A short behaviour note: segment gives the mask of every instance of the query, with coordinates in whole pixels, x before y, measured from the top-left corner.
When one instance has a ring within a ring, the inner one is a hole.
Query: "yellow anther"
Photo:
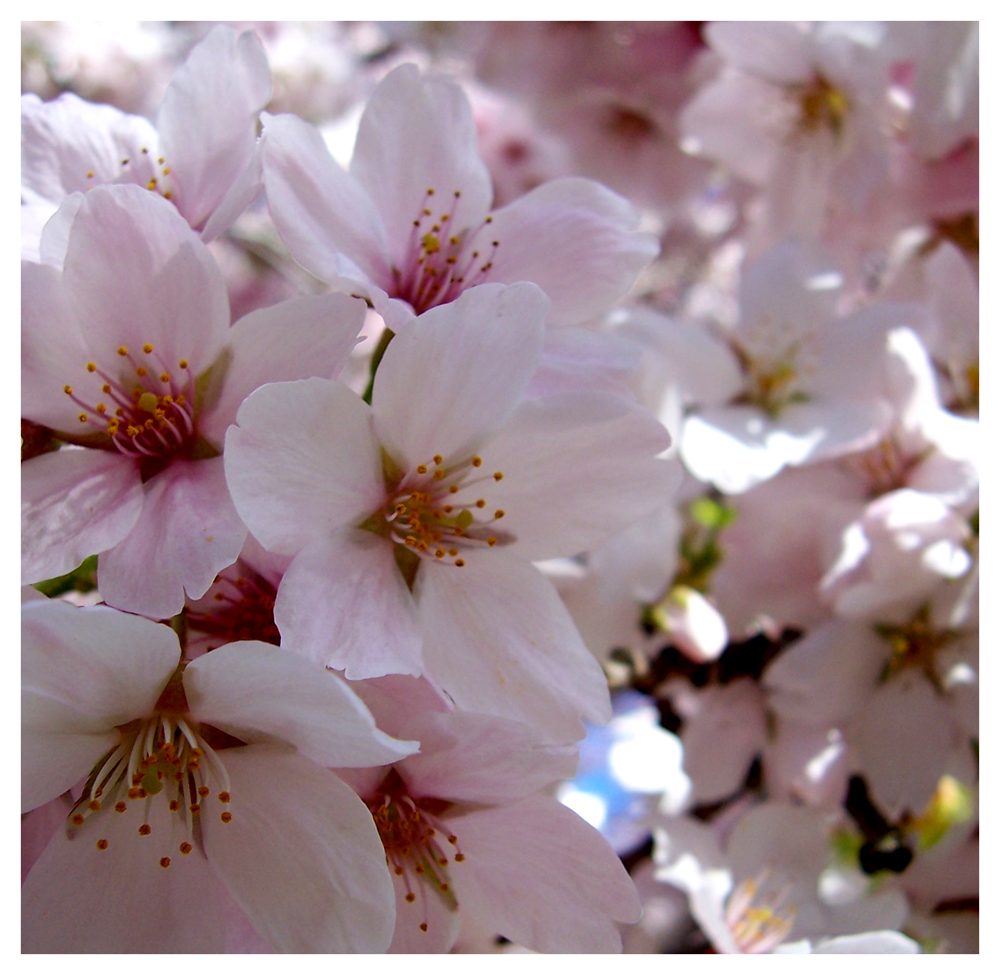
[[[102,392],[106,394],[110,394],[111,390],[111,385],[106,383],[102,385]]]
[[[227,811],[220,814],[220,818],[223,823],[228,824],[232,819],[232,814]]]
[[[464,560],[460,559],[456,559],[456,560],[454,564],[458,567],[463,567],[465,564]]]
[[[137,376],[142,377],[147,376],[148,370],[143,366],[138,366],[135,371]]]
[[[409,903],[413,903],[416,899],[414,894],[411,892],[405,896],[405,900]],[[403,872],[402,868],[399,868],[400,876]]]
[[[199,803],[193,803],[189,805],[189,810],[194,814],[199,814],[201,808]]]
[[[87,413],[80,413],[78,416],[78,420],[82,423],[87,422],[88,418]]]
[[[95,170],[88,170],[87,175],[88,178],[94,178],[95,174]]]
[[[446,472],[442,469],[439,469],[434,472],[433,478],[436,480],[442,480],[446,476]]]
[[[156,188],[157,182],[156,177],[151,178],[147,184],[147,189],[152,190]]]
[[[144,823],[138,827],[138,834],[141,836],[147,836],[151,834],[151,826]]]
[[[97,367],[95,363],[89,361],[86,366],[88,372],[92,373],[96,371]]]
[[[88,809],[92,811],[99,811],[101,808],[101,803],[97,799],[93,799],[88,802]]]
[[[167,869],[170,865],[171,861],[169,857],[162,857],[159,862],[160,866]]]
[[[128,349],[124,346],[119,346],[116,353],[123,357],[128,356]]]
[[[208,796],[211,790],[206,786],[200,786],[197,790],[199,797],[204,798]]]
[[[450,485],[448,489],[450,493],[454,494],[457,493],[459,489],[458,486],[453,484],[454,485]]]
[[[448,550],[448,554],[453,557],[457,556],[459,550],[455,548],[451,548]]]
[[[144,344],[142,348],[144,353],[148,354],[152,353],[154,348],[152,344],[146,343],[148,344]]]
[[[64,393],[68,395],[72,395],[73,391],[72,387],[68,385],[64,385]]]
[[[83,825],[85,818],[82,814],[77,813],[73,815],[71,820],[73,824],[79,826]]]
[[[229,803],[231,800],[230,794],[226,791],[218,793],[218,798],[220,802],[225,803]]]
[[[115,811],[119,813],[125,812],[127,808],[126,802],[122,801],[118,801],[115,805]]]
[[[465,860],[465,856],[461,853],[457,853],[453,859],[457,862],[461,862]]]
[[[170,800],[169,807],[170,811],[174,812],[179,811],[179,801],[175,799],[176,800]]]
[[[95,845],[98,850],[102,851],[107,849],[109,844],[107,839],[102,838],[97,841]]]
[[[165,157],[160,156],[159,158],[158,156],[157,162],[162,165],[165,161]]]
[[[97,413],[102,414],[106,413],[106,405],[100,402],[96,405],[95,409]]]
[[[491,547],[495,546],[497,542],[497,538],[492,536],[487,539],[487,544]]]
[[[164,175],[169,175],[171,171],[169,167],[164,167],[162,171]],[[164,195],[167,196],[166,192]]]
[[[179,847],[179,852],[184,855],[188,854],[193,850],[192,844],[186,842],[182,842]]]
[[[442,464],[443,460],[443,456],[436,454],[433,458],[433,462],[437,465]]]
[[[427,922],[422,922],[419,926],[420,930],[423,932],[427,932],[428,928],[428,926]]]
[[[495,519],[500,519],[504,517],[505,513],[504,509],[497,509],[494,514]]]
[[[171,197],[171,191],[167,190],[162,193],[163,198],[169,200]]]
[[[498,482],[503,479],[503,475],[501,471],[496,471],[493,475],[494,480]]]
[[[438,548],[435,552],[435,558],[443,558],[446,553],[444,549]]]

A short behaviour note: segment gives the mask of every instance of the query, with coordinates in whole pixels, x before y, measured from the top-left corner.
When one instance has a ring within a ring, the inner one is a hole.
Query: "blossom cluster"
[[[68,23],[22,26],[22,945],[24,952],[912,952],[978,950],[978,24],[960,23],[145,25],[101,41]]]

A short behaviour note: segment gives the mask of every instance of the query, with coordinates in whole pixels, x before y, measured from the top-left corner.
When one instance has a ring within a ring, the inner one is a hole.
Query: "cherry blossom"
[[[382,862],[381,844],[365,807],[326,767],[386,764],[413,751],[415,744],[395,741],[376,729],[370,714],[340,680],[279,649],[256,642],[230,644],[190,662],[182,660],[176,634],[168,627],[104,607],[78,609],[56,600],[24,607],[22,804],[26,810],[41,806],[85,779],[68,819],[33,866],[24,888],[21,916],[26,951],[223,951],[234,919],[244,914],[260,938],[284,951],[376,951],[389,944],[393,915],[390,883],[376,866]]]
[[[543,724],[559,736],[580,737],[579,716],[600,722],[608,717],[606,682],[550,583],[527,561],[584,551],[654,508],[669,489],[670,473],[654,456],[669,443],[663,427],[641,409],[610,394],[577,392],[518,402],[538,362],[546,300],[535,285],[485,285],[421,317],[390,343],[376,374],[371,407],[340,384],[324,380],[268,385],[246,399],[226,440],[227,479],[238,511],[265,549],[294,557],[279,587],[274,614],[285,647],[344,671],[351,680],[393,673],[426,674],[464,708]]]
[[[229,498],[220,457],[225,432],[244,396],[263,382],[338,373],[364,320],[364,303],[339,295],[297,299],[249,314],[231,327],[224,282],[209,252],[172,206],[136,186],[96,187],[80,201],[71,225],[63,268],[22,262],[22,414],[52,429],[70,446],[26,461],[22,473],[22,576],[31,583],[70,571],[90,554],[99,553],[99,586],[107,603],[162,619],[182,609],[185,589],[193,599],[203,595],[219,570],[236,560],[247,534]]]
[[[69,92],[46,104],[33,95],[22,96],[22,219],[25,223],[24,256],[37,260],[38,232],[68,196],[104,184],[137,184],[173,202],[184,218],[207,242],[222,233],[260,192],[260,160],[255,154],[258,114],[270,98],[271,86],[267,61],[259,40],[250,30],[238,35],[227,25],[218,25],[196,46],[168,85],[158,112],[156,126],[140,116],[126,114],[108,105],[94,105]]]

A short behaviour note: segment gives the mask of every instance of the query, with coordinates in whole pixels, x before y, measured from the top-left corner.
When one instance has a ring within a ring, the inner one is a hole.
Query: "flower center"
[[[795,912],[792,907],[786,907],[783,913],[779,911],[785,898],[784,893],[773,896],[765,903],[755,903],[758,893],[758,881],[748,878],[733,891],[727,902],[725,920],[742,953],[768,953],[787,938],[793,927]]]
[[[882,439],[874,447],[845,462],[852,468],[858,471],[869,486],[869,497],[875,498],[907,486],[909,475],[924,460],[926,452],[915,456],[905,454],[894,435],[889,435]]]
[[[386,852],[386,862],[395,876],[400,878],[406,889],[405,902],[415,904],[418,890],[423,896],[428,891],[442,900],[449,909],[454,910],[459,906],[452,890],[448,871],[449,862],[460,863],[466,860],[458,845],[457,837],[444,828],[437,817],[450,808],[450,803],[432,798],[413,799],[407,793],[405,785],[395,769],[391,769],[375,795],[367,801]],[[422,931],[427,931],[426,908],[420,926]]]
[[[206,648],[210,650],[227,643],[254,640],[280,645],[280,634],[274,621],[274,605],[277,589],[265,578],[244,563],[239,562],[230,570],[223,570],[205,598],[210,598],[215,605],[200,611],[187,609],[185,613],[189,629],[212,636],[214,642]]]
[[[799,109],[798,125],[801,131],[814,132],[825,129],[838,137],[842,132],[850,104],[846,94],[821,76],[817,75],[809,85],[793,86],[793,94]]]
[[[942,690],[936,659],[938,652],[954,643],[962,635],[956,631],[935,629],[931,623],[929,606],[923,605],[908,623],[900,625],[877,624],[875,628],[877,633],[889,642],[892,652],[882,679],[887,679],[905,668],[916,668],[922,671],[936,688]]]
[[[479,485],[502,480],[501,470],[479,475],[483,460],[477,455],[446,465],[440,454],[433,456],[431,464],[420,464],[390,491],[390,500],[383,512],[385,527],[390,538],[398,545],[404,546],[419,558],[448,562],[458,567],[464,566],[463,551],[473,548],[492,547],[512,540],[512,536],[497,529],[496,525],[505,515],[504,509],[490,508]]]
[[[141,147],[137,156],[125,156],[121,158],[119,175],[105,181],[99,180],[95,170],[91,169],[86,172],[87,190],[104,182],[111,183],[134,183],[159,194],[169,201],[171,199],[174,186],[171,177],[172,172],[163,156],[154,157],[148,147]]]
[[[117,347],[117,355],[128,364],[115,378],[93,362],[86,363],[86,371],[101,380],[100,392],[90,394],[94,402],[89,402],[70,385],[64,386],[64,393],[81,408],[79,422],[104,432],[118,451],[130,457],[168,459],[188,452],[196,439],[194,417],[194,378],[187,359],[178,360],[175,372],[155,350],[151,343],[142,345],[141,353],[133,353],[125,346]]]
[[[420,209],[413,222],[401,268],[393,267],[393,296],[407,301],[418,315],[430,308],[455,300],[465,289],[485,282],[492,268],[499,241],[492,240],[487,251],[475,242],[494,218],[488,215],[474,232],[456,222],[462,192],[454,191],[450,208],[443,212],[435,209],[435,189],[428,188]]]
[[[165,802],[171,814],[171,827],[165,840],[172,844],[179,834],[183,838],[177,849],[184,856],[192,851],[203,804],[213,793],[221,807],[220,820],[228,824],[232,820],[229,778],[223,764],[205,736],[214,737],[217,747],[242,743],[220,731],[194,723],[173,709],[159,709],[160,705],[179,704],[185,708],[179,668],[160,697],[157,710],[148,718],[135,720],[119,728],[121,740],[94,768],[69,818],[70,830],[78,830],[91,817],[109,808],[117,815],[134,815],[137,807],[142,809],[136,831],[139,837],[149,837],[153,833],[149,813],[153,801]],[[100,837],[95,844],[99,852],[109,849],[109,840]],[[162,855],[158,862],[163,869],[170,866],[170,856]]]

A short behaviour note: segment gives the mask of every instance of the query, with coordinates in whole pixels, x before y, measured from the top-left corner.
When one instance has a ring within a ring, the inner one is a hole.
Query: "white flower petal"
[[[98,586],[107,604],[155,618],[166,618],[181,611],[186,594],[197,599],[207,591],[219,571],[237,560],[247,533],[231,501],[226,486],[222,458],[193,461],[176,460],[146,484],[143,511],[132,531],[121,543],[101,556],[98,565]]]
[[[30,873],[22,891],[22,952],[43,952],[157,953],[220,952],[227,950],[227,926],[240,912],[198,848],[185,856],[178,853],[178,844],[171,836],[171,817],[165,801],[152,801],[147,813],[135,802],[122,815],[109,808],[89,817],[71,839],[65,826],[59,829]],[[144,821],[152,827],[149,836],[139,836],[137,826]],[[170,865],[163,869],[158,860],[169,855]],[[98,839],[107,839],[107,849],[96,848]]]
[[[254,536],[270,551],[294,555],[319,535],[359,521],[385,503],[385,490],[379,451],[371,430],[371,411],[361,398],[339,383],[315,378],[291,383],[272,383],[253,392],[238,410],[237,425],[227,431],[224,458],[228,485],[237,509]]]
[[[515,533],[515,550],[522,558],[539,559],[573,555],[598,545],[653,511],[671,496],[679,478],[679,469],[655,458],[669,445],[669,434],[650,412],[611,393],[581,392],[553,395],[520,403],[506,425],[481,448],[484,466],[503,473],[503,481],[481,489],[489,507],[503,509],[506,520],[497,527]]]
[[[333,158],[318,131],[294,115],[269,115],[265,114],[262,141],[264,179],[270,213],[282,238],[297,261],[322,280],[329,282],[338,277],[356,277],[388,287],[392,282],[384,228],[376,206],[358,180],[346,173]]]
[[[581,323],[604,313],[631,288],[641,271],[659,254],[659,243],[653,234],[635,232],[639,216],[629,202],[595,181],[581,178],[567,178],[548,181],[494,213],[492,223],[482,234],[500,242],[492,261],[490,280],[504,282],[531,281],[539,284],[552,302],[547,321],[555,326]]]
[[[593,723],[605,723],[610,717],[610,702],[603,670],[584,645],[553,585],[533,566],[494,550],[470,557],[464,567],[429,565],[418,574],[416,593],[425,640],[424,652],[427,672],[462,709],[505,717],[537,727],[548,741],[571,742],[582,736],[581,717]]]
[[[634,923],[642,914],[636,890],[620,861],[600,834],[574,813],[551,798],[539,796],[510,806],[476,812],[450,821],[466,860],[450,869],[460,906],[489,922],[505,937],[538,952],[621,952],[621,938],[615,921]]]
[[[270,72],[262,44],[251,30],[238,34],[228,25],[217,25],[194,47],[183,65],[175,72],[165,92],[157,117],[163,155],[178,186],[172,200],[193,228],[201,227],[249,162],[256,144],[258,115],[271,96]]]
[[[421,77],[417,66],[405,63],[387,75],[372,94],[361,119],[350,169],[351,175],[365,187],[379,209],[394,260],[399,264],[410,237],[414,222],[426,205],[452,215],[451,229],[476,228],[485,216],[493,196],[490,176],[478,153],[476,130],[468,100],[456,82],[442,77]],[[436,192],[432,200],[425,200],[429,188]],[[456,202],[454,192],[462,193]]]
[[[356,342],[365,317],[366,304],[362,301],[339,293],[319,296],[295,298],[249,313],[231,327],[227,343],[231,354],[219,399],[208,414],[199,418],[199,433],[221,447],[228,426],[233,423],[240,405],[248,395],[265,383],[292,381],[313,377],[333,379],[339,374]]]
[[[22,579],[27,582],[41,581],[70,572],[91,555],[106,551],[121,542],[134,527],[143,509],[144,495],[138,468],[134,461],[117,453],[80,449],[64,449],[30,459],[22,465]]]
[[[223,277],[209,251],[169,202],[141,187],[131,186],[98,186],[86,194],[72,225],[64,266],[64,281],[95,362],[117,374],[125,361],[114,354],[119,346],[138,348],[150,342],[164,362],[174,368],[180,359],[187,359],[196,373],[208,367],[216,357],[229,329],[229,304]]]
[[[328,772],[298,754],[267,746],[249,746],[220,753],[230,779],[232,822],[222,823],[214,813],[203,814],[202,825],[206,852],[211,863],[262,936],[283,952],[384,952],[391,940],[395,914],[392,882],[385,866],[385,853],[370,812],[353,791]]]
[[[421,640],[414,601],[395,562],[392,542],[366,531],[349,529],[318,538],[297,555],[282,578],[275,604],[275,621],[281,634],[282,646],[302,657],[344,671],[348,679],[362,679],[396,672],[416,676],[422,671]]]
[[[450,458],[471,449],[505,419],[522,394],[538,362],[544,336],[543,321],[548,303],[542,291],[532,284],[524,283],[510,286],[486,285],[468,290],[455,301],[425,313],[392,340],[376,373],[372,402],[379,439],[410,466],[429,463],[435,453]]]
[[[389,764],[413,752],[417,746],[400,743],[377,730],[370,712],[337,676],[282,649],[261,642],[243,641],[221,647],[192,661],[184,671],[184,688],[192,717],[226,731],[247,742],[284,741],[296,747],[303,755],[324,767],[347,767]]]

